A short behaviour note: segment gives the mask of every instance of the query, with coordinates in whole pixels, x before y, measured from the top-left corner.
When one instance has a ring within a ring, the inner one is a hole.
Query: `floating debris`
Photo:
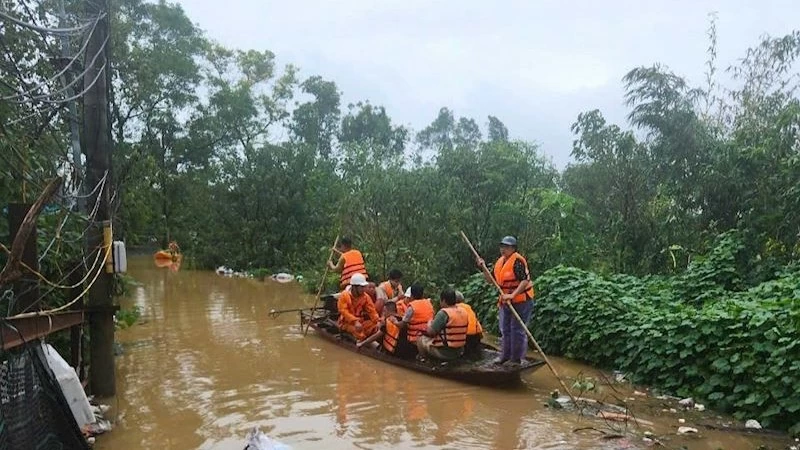
[[[760,423],[756,420],[752,419],[748,420],[747,420],[745,424],[745,428],[750,429],[762,429],[762,427]]]
[[[288,283],[295,280],[295,277],[289,273],[281,272],[282,273],[273,274],[270,278],[274,281],[281,283]]]
[[[247,434],[247,441],[244,450],[291,450],[291,447],[270,438],[256,427]]]
[[[695,404],[695,402],[693,398],[689,397],[690,398],[685,398],[679,401],[679,405],[685,408],[692,408]]]
[[[695,404],[694,409],[700,412],[706,411],[705,410],[705,406],[702,404]]]
[[[686,426],[682,427],[678,427],[678,434],[694,434],[698,433],[698,429],[690,427],[684,427]]]
[[[223,266],[221,266],[217,268],[215,272],[220,275],[225,275],[230,276],[234,273],[233,269]]]

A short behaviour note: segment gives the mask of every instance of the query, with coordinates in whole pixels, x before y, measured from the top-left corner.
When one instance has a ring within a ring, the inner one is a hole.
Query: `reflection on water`
[[[356,355],[313,336],[313,330],[304,339],[294,312],[270,320],[269,310],[311,305],[314,299],[302,294],[297,285],[227,278],[208,272],[176,271],[155,268],[151,258],[132,259],[130,273],[142,284],[126,302],[141,307],[143,323],[117,334],[126,352],[117,360],[118,398],[109,400],[117,417],[116,429],[98,440],[97,449],[242,449],[247,430],[255,426],[294,448],[446,448],[473,449],[494,448],[591,449],[646,448],[642,441],[604,440],[599,434],[574,433],[575,428],[590,426],[602,427],[602,423],[570,413],[553,411],[543,407],[549,392],[558,384],[545,368],[525,378],[525,386],[510,390],[487,389],[429,377]],[[710,433],[704,440],[691,442],[691,449],[754,448],[754,442],[741,437]],[[591,368],[556,359],[560,373],[590,372]],[[657,432],[664,433],[677,427],[676,418],[655,418]]]

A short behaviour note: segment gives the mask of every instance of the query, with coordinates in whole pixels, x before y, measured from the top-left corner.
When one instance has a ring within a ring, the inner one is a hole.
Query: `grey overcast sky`
[[[609,120],[624,125],[626,112],[620,78],[633,67],[659,62],[698,85],[704,82],[709,12],[718,13],[718,58],[721,69],[732,63],[763,35],[782,36],[800,27],[800,0],[551,1],[427,0],[346,0],[329,1],[285,0],[178,0],[189,17],[217,41],[229,47],[273,51],[281,64],[291,63],[300,67],[302,76],[319,75],[336,82],[343,94],[343,106],[363,99],[385,107],[394,121],[419,131],[434,119],[441,106],[451,107],[457,116],[473,117],[485,128],[487,115],[496,115],[507,125],[513,138],[536,141],[559,168],[569,163],[573,136],[569,129],[579,112],[599,108]]]

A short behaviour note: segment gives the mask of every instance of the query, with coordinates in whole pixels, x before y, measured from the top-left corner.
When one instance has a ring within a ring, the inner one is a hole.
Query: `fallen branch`
[[[577,428],[573,430],[573,432],[588,431],[594,431],[599,433],[603,435],[602,438],[605,439],[617,439],[626,437],[623,434],[615,433],[610,434],[603,430],[598,429],[594,427],[580,427],[582,428]]]
[[[45,205],[57,191],[63,181],[63,177],[57,177],[50,181],[39,197],[29,210],[18,230],[12,244],[10,254],[5,266],[0,274],[0,285],[6,285],[20,278],[22,273],[20,267],[20,258],[25,248],[26,243],[32,231],[38,217]]]

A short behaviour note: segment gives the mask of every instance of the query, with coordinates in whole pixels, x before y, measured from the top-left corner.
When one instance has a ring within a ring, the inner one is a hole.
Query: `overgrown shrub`
[[[635,381],[654,385],[678,395],[700,397],[719,410],[731,412],[739,419],[758,418],[765,426],[800,431],[800,355],[800,272],[783,273],[779,278],[740,292],[720,291],[716,300],[698,308],[682,302],[662,303],[658,293],[652,298],[646,294],[648,281],[631,278],[615,281],[573,268],[556,267],[535,280],[539,291],[538,305],[531,324],[535,335],[546,352],[583,360],[602,367],[620,369],[630,374]],[[671,289],[679,289],[685,280],[678,280]]]
[[[117,327],[121,329],[128,328],[137,323],[141,315],[141,309],[137,306],[133,306],[129,309],[121,309],[115,313]]]

